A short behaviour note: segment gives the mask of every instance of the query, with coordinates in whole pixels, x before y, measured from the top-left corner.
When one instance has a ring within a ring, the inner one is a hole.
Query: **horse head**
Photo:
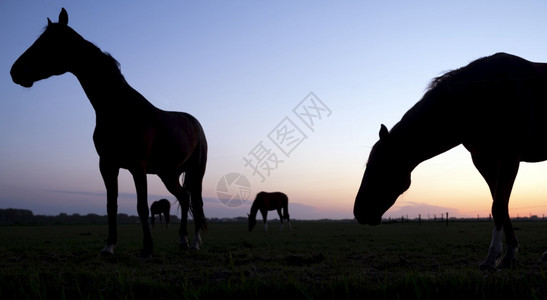
[[[77,51],[75,51],[75,46],[74,39],[84,39],[68,26],[68,14],[64,8],[60,11],[58,23],[52,23],[48,17],[48,24],[44,32],[40,36],[17,60],[12,67],[10,73],[14,82],[25,87],[31,87],[34,82],[47,78],[54,75],[60,75],[68,71],[68,63]]]
[[[357,194],[354,206],[354,215],[360,224],[378,225],[381,221],[382,216],[395,202],[399,195],[408,189],[410,185],[410,169],[406,167],[407,163],[402,159],[398,145],[394,142],[386,127],[382,125],[379,133],[380,139],[371,150],[361,185]]]
[[[255,226],[257,222],[256,219],[256,217],[252,217],[249,213],[248,215],[248,226],[249,232],[251,232]]]

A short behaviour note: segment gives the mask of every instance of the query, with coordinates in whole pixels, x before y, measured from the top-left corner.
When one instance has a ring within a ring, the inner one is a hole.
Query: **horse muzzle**
[[[367,224],[373,226],[380,225],[381,221],[382,214],[375,214],[371,213],[371,210],[366,210],[358,207],[358,205],[355,205],[354,210],[353,212],[355,217],[359,224]]]
[[[24,66],[22,66],[16,62],[12,67],[10,71],[10,73],[13,82],[26,88],[29,88],[33,86],[34,80],[29,79],[28,73]]]
[[[363,215],[358,214],[354,213],[354,215],[359,224],[365,225],[369,224],[367,225],[375,226],[380,224],[381,222],[381,216],[379,217],[374,217]]]

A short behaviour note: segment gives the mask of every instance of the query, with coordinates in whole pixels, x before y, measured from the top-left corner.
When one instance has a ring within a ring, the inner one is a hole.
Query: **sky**
[[[413,104],[419,101],[432,78],[482,57],[499,52],[511,53],[533,61],[547,61],[547,4],[543,1],[388,1],[28,1],[4,0],[0,3],[0,104],[0,208],[31,209],[35,214],[86,213],[106,214],[106,195],[92,138],[95,121],[94,111],[73,74],[50,77],[27,89],[12,83],[9,71],[13,63],[40,35],[49,18],[56,23],[62,6],[69,12],[69,26],[120,62],[122,72],[129,84],[160,109],[189,112],[202,122],[209,144],[209,156],[203,191],[205,215],[212,218],[245,216],[258,191],[283,191],[289,196],[291,217],[296,219],[353,218],[353,205],[371,148],[378,139],[380,123],[392,128]],[[412,174],[412,184],[384,217],[434,218],[446,213],[458,217],[487,217],[490,211],[491,198],[486,184],[474,167],[467,151],[460,146],[418,165]],[[547,165],[543,163],[528,164],[522,163],[513,191],[510,206],[511,216],[543,215],[547,210]],[[135,189],[130,174],[124,170],[119,175],[119,212],[136,215]],[[174,199],[155,176],[149,175],[149,203],[160,198]]]

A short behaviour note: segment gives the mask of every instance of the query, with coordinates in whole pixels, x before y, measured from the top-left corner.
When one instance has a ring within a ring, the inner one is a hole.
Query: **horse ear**
[[[48,18],[47,17],[48,25],[48,26],[52,24],[51,20]]]
[[[59,24],[64,25],[66,26],[68,23],[68,14],[67,12],[63,7],[59,15]]]
[[[381,140],[386,140],[388,137],[389,136],[389,132],[387,128],[384,124],[381,124],[381,128],[379,133],[380,139]]]

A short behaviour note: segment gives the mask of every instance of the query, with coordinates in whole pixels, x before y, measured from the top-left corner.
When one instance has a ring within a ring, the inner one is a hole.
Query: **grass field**
[[[547,283],[546,264],[537,263],[541,253],[547,249],[547,222],[514,222],[520,242],[519,264],[516,268],[498,271],[480,271],[478,265],[484,257],[489,245],[492,222],[454,222],[447,226],[443,223],[399,223],[370,227],[348,222],[293,222],[293,231],[279,232],[277,223],[270,223],[269,232],[263,232],[260,223],[252,234],[247,232],[245,223],[212,223],[207,234],[203,235],[204,243],[200,252],[182,252],[178,250],[177,223],[168,229],[154,228],[154,255],[152,259],[142,259],[138,256],[141,245],[141,225],[119,225],[119,244],[114,258],[108,259],[98,256],[106,238],[107,225],[68,225],[0,226],[0,299],[216,299],[230,297],[247,299],[317,299],[547,299]]]

